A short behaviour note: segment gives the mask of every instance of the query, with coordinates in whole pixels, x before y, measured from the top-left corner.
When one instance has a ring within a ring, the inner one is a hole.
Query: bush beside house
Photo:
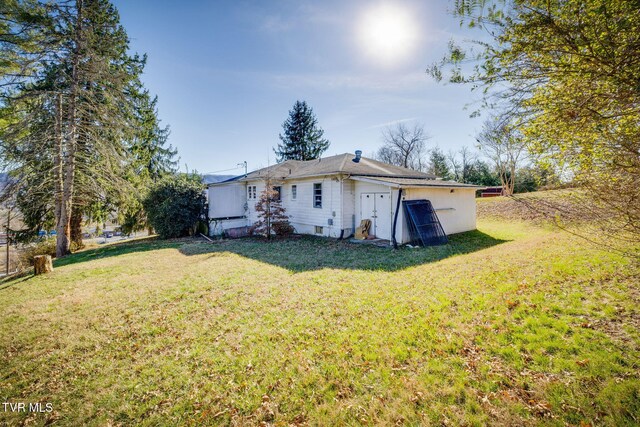
[[[150,224],[161,238],[172,238],[192,235],[197,232],[199,224],[204,218],[206,210],[206,199],[203,191],[203,187],[200,177],[193,175],[179,175],[164,179],[154,186],[145,199],[143,203]]]

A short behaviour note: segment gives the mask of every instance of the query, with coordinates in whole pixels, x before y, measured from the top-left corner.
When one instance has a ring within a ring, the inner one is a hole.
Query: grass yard
[[[0,413],[0,423],[8,425],[394,425],[639,425],[640,416],[640,268],[622,256],[598,251],[573,236],[524,221],[486,218],[479,220],[478,231],[455,236],[447,247],[392,250],[308,237],[268,243],[248,239],[210,243],[192,241],[136,242],[88,250],[56,262],[56,270],[50,276],[28,277],[0,284],[0,394],[3,402],[43,402],[53,404],[52,413]]]

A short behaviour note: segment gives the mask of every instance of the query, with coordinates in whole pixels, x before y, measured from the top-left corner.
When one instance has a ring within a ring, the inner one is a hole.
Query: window
[[[248,186],[247,189],[247,198],[250,199],[256,199],[257,197],[256,186]]]
[[[315,234],[323,234],[323,227],[321,226],[315,226]]]
[[[291,196],[292,200],[296,200],[297,198],[297,185],[292,185],[291,190]]]
[[[274,186],[273,188],[276,193],[277,193],[274,198],[274,200],[279,201],[281,200],[281,186]]]
[[[313,186],[313,206],[316,208],[322,208],[322,183],[314,183]]]

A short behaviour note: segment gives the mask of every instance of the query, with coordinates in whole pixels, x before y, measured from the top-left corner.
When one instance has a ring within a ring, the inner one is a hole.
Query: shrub
[[[260,197],[255,206],[255,210],[257,214],[258,219],[254,224],[252,228],[252,233],[264,236],[269,240],[274,233],[277,236],[285,236],[293,233],[293,228],[289,222],[289,218],[286,214],[285,209],[281,206],[280,194],[272,184],[269,177],[265,182],[265,189],[261,192]]]
[[[274,233],[279,237],[286,237],[294,233],[294,227],[287,221],[277,221],[272,224],[272,228]]]
[[[34,257],[40,255],[49,255],[54,259],[56,255],[56,238],[47,238],[38,242],[26,245],[20,250],[20,254],[19,259],[22,266],[33,266]]]
[[[167,177],[153,187],[143,202],[149,223],[162,238],[169,238],[180,237],[194,234],[199,221],[204,219],[206,204],[203,185],[199,176],[194,174],[192,175],[180,175]]]

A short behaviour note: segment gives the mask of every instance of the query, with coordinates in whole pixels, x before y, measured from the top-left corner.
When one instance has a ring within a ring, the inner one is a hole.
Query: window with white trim
[[[247,189],[247,198],[250,199],[256,199],[257,197],[256,186],[248,186]]]
[[[314,183],[313,186],[313,204],[314,208],[322,208],[322,183]]]
[[[297,198],[297,185],[292,185],[291,188],[291,196],[292,200],[296,200]]]

